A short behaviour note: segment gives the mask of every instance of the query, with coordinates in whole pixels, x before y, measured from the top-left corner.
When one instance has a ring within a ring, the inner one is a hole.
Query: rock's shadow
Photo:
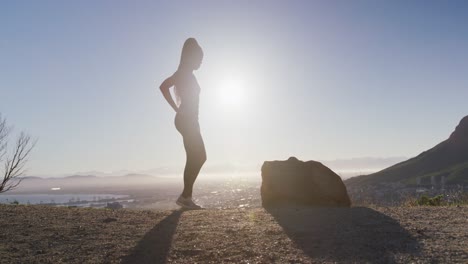
[[[267,211],[273,216],[289,237],[301,250],[313,259],[342,262],[366,263],[393,263],[397,261],[395,257],[395,253],[406,253],[414,256],[420,252],[420,246],[417,240],[410,235],[395,219],[372,209],[363,207],[347,208],[268,208]]]
[[[133,249],[131,253],[123,258],[121,263],[130,264],[139,263],[137,264],[154,263],[166,263],[169,252],[171,248],[172,240],[174,235],[180,218],[182,214],[183,210],[177,210],[162,220],[149,231],[145,235]]]

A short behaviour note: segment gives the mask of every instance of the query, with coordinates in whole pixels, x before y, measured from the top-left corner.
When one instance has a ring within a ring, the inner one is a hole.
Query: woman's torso
[[[193,73],[181,73],[177,72],[176,75],[176,92],[180,99],[180,103],[178,113],[179,114],[196,117],[198,120],[199,101],[200,87]]]

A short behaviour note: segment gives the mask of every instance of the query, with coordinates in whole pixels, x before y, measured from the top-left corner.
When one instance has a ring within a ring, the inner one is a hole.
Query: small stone
[[[108,223],[117,221],[117,219],[115,218],[111,218],[109,217],[103,220],[104,223]]]

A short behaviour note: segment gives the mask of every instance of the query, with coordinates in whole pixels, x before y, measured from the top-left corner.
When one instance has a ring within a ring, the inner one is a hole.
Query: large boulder
[[[262,184],[261,189],[262,205],[266,207],[282,205],[330,206],[339,207],[349,207],[351,203],[346,188],[340,177],[330,169],[319,162],[313,161],[303,162],[294,157],[290,157],[287,161],[265,161],[262,167]]]

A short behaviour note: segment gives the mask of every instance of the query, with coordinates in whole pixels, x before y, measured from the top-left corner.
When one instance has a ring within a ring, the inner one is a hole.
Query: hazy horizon
[[[255,1],[181,1],[177,2],[137,1],[62,2],[58,1],[9,1],[0,3],[0,94],[3,98],[0,112],[14,128],[12,136],[23,130],[38,140],[27,165],[27,175],[59,175],[86,172],[150,171],[156,168],[184,169],[185,155],[181,138],[174,126],[174,113],[164,100],[158,88],[161,82],[176,70],[184,40],[194,36],[203,48],[205,56],[200,69],[195,72],[201,86],[200,105],[200,124],[206,145],[208,160],[203,171],[233,163],[242,166],[259,166],[263,161],[283,159],[294,156],[302,160],[334,161],[370,157],[390,158],[413,157],[446,139],[466,114],[468,58],[468,1]],[[357,169],[375,169],[360,163]],[[331,168],[340,171],[331,161]]]
[[[333,160],[319,160],[325,165],[329,167],[344,179],[356,176],[368,174],[379,171],[407,159],[406,157],[376,158],[366,157],[364,158],[343,159]],[[167,167],[152,168],[145,170],[129,170],[107,171],[81,171],[57,174],[27,174],[23,177],[58,178],[72,176],[89,176],[108,177],[132,175],[141,175],[178,177],[183,174],[183,167],[179,166]],[[230,177],[233,175],[240,175],[261,176],[261,164],[242,164],[227,163],[223,164],[216,164],[204,167],[201,172],[203,177],[213,178],[218,176],[223,177]]]

